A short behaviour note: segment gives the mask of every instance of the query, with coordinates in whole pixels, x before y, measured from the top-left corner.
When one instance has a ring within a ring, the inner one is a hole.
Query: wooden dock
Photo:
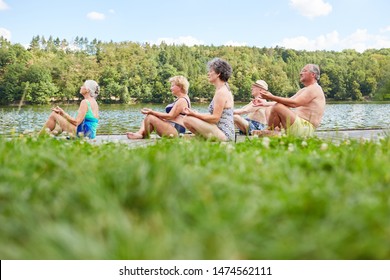
[[[372,128],[368,129],[358,129],[336,130],[320,130],[316,131],[316,135],[320,138],[325,139],[355,139],[374,140],[378,140],[387,136],[390,136],[390,128],[385,129],[381,128]]]
[[[316,131],[316,135],[322,139],[334,140],[357,139],[376,141],[383,137],[390,136],[390,129],[350,129],[348,130],[320,130]],[[156,135],[151,135],[151,139],[129,140],[125,134],[120,135],[97,135],[95,139],[90,141],[97,144],[112,143],[123,143],[135,148],[148,146],[154,144],[158,141],[159,137]],[[236,142],[241,142],[246,140],[246,136],[241,135],[237,135]]]

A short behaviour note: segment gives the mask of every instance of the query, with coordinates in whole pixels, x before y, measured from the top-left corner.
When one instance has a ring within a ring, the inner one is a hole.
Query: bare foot
[[[143,135],[137,132],[127,132],[126,134],[128,139],[143,139]]]
[[[273,136],[280,136],[281,134],[281,132],[280,131],[272,130],[253,130],[252,133],[252,135],[257,135],[259,137],[263,137],[268,136],[266,137]]]
[[[57,130],[53,130],[52,132],[51,130],[51,134],[55,135],[56,136],[60,134],[61,133]]]

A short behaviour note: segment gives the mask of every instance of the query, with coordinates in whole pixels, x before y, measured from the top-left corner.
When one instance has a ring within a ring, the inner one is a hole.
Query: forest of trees
[[[80,98],[79,89],[85,79],[95,79],[101,86],[100,101],[125,103],[136,102],[149,102],[158,103],[171,101],[172,97],[168,81],[169,77],[180,74],[186,76],[190,83],[190,96],[193,101],[210,99],[214,92],[212,85],[208,83],[206,65],[211,58],[218,57],[226,60],[233,66],[233,75],[229,82],[236,101],[249,101],[251,84],[258,79],[266,80],[272,93],[282,96],[292,96],[299,88],[299,71],[307,63],[317,63],[321,69],[321,84],[328,100],[379,100],[390,99],[390,49],[374,49],[359,53],[354,50],[345,50],[341,52],[329,51],[299,51],[277,47],[273,48],[219,46],[200,46],[168,45],[164,43],[157,45],[143,44],[132,42],[103,42],[77,37],[71,44],[64,40],[35,36],[27,49],[19,44],[13,44],[0,37],[0,105],[16,104],[22,101],[28,104],[45,104],[55,101],[70,101]]]

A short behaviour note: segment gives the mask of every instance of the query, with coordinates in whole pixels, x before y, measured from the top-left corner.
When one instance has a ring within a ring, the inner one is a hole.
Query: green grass
[[[390,253],[390,141],[388,137],[378,142],[342,141],[335,143],[314,139],[304,141],[285,138],[257,139],[235,144],[215,143],[191,139],[161,140],[155,145],[144,148],[130,149],[125,145],[116,144],[92,145],[83,141],[70,141],[48,138],[38,139],[29,137],[11,140],[0,139],[0,259],[390,259]]]

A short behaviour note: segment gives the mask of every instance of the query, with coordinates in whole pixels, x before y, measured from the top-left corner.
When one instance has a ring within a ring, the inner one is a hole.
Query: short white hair
[[[92,80],[86,80],[84,83],[84,85],[89,91],[91,97],[96,98],[98,95],[100,91],[100,88],[96,81]]]

